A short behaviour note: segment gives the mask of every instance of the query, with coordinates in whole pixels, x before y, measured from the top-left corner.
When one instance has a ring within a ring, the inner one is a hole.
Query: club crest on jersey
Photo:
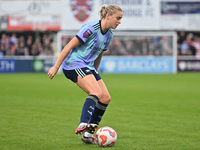
[[[88,29],[83,33],[83,35],[86,39],[87,38],[93,33]]]
[[[92,10],[93,4],[93,0],[70,0],[70,3],[71,9],[76,19],[82,22],[86,20],[89,16],[89,15]]]

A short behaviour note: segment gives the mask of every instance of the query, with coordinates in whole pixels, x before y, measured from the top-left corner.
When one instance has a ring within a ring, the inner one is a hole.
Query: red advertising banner
[[[20,30],[24,31],[37,30],[46,30],[57,31],[61,29],[61,17],[60,15],[50,14],[31,15],[16,14],[18,15],[8,15],[8,23],[7,30]]]

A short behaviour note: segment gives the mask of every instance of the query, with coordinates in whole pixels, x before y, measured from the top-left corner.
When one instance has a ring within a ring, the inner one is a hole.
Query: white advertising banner
[[[148,30],[159,29],[160,5],[160,0],[89,0],[81,2],[81,1],[72,0],[68,0],[68,2],[66,12],[63,16],[63,20],[62,27],[63,30],[77,30],[84,24],[91,21],[99,19],[99,14],[98,14],[100,9],[103,4],[109,5],[110,4],[115,4],[119,5],[122,9],[123,11],[123,15],[122,22],[118,29],[123,30]]]
[[[15,30],[78,30],[84,24],[99,19],[99,11],[102,5],[117,4],[122,8],[123,12],[122,24],[118,28],[118,30],[186,30],[200,30],[200,0],[192,0],[194,1],[186,0],[0,0],[0,29]]]
[[[101,5],[105,3],[106,4],[110,4],[114,3],[118,5],[122,8],[123,12],[123,16],[122,23],[119,27],[119,29],[125,30],[130,29],[135,30],[154,30],[159,29],[159,25],[160,9],[160,0],[101,0],[100,6]]]
[[[186,30],[200,30],[200,0],[163,0],[161,3],[161,10],[160,23],[161,29]]]
[[[7,30],[60,30],[61,28],[62,15],[63,13],[64,7],[61,0],[10,0],[0,0],[0,15],[3,16],[7,16]]]
[[[160,3],[160,0],[86,0],[83,1],[79,0],[0,0],[0,16],[8,16],[8,30],[37,30],[35,29],[44,30],[78,30],[84,24],[91,21],[99,19],[99,10],[103,4],[116,4],[120,6],[123,10],[124,14],[122,20],[122,24],[117,29],[124,30],[153,30],[159,29]]]

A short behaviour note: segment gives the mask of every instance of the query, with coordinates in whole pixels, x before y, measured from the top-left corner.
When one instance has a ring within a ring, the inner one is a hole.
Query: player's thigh
[[[108,104],[110,102],[111,98],[111,97],[107,88],[105,84],[102,79],[101,79],[97,81],[100,88],[102,92],[102,97],[101,95],[100,101],[105,104]]]
[[[89,74],[82,78],[79,76],[78,75],[78,79],[76,83],[80,88],[88,94],[88,95],[93,94],[100,98],[102,94],[101,88],[100,87],[95,78],[93,74]]]

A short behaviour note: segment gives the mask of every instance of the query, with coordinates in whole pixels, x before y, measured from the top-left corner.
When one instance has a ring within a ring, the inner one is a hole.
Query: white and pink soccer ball
[[[113,129],[110,127],[106,126],[101,128],[96,132],[96,140],[99,146],[102,147],[112,147],[115,143],[117,139],[117,134],[114,129]]]

